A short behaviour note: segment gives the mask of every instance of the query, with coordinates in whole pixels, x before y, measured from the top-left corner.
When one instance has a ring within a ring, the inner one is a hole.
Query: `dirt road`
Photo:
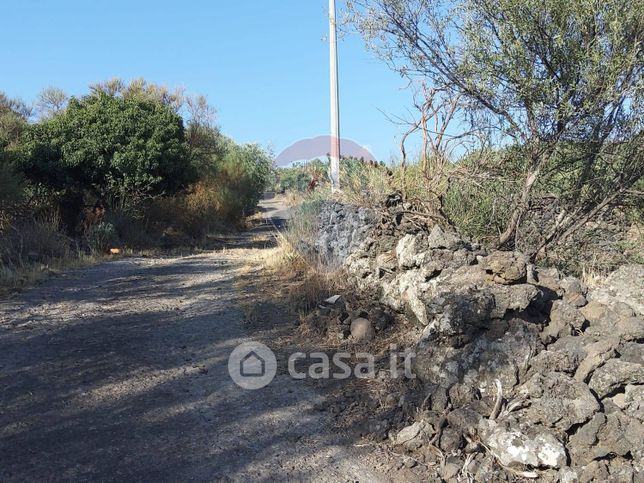
[[[266,388],[253,391],[241,389],[232,382],[227,371],[227,357],[236,344],[253,339],[254,333],[242,323],[239,301],[244,294],[234,288],[248,257],[248,238],[240,238],[237,248],[178,258],[126,258],[59,275],[9,301],[0,303],[0,481],[197,481],[262,480],[377,481],[385,479],[368,468],[358,453],[330,432],[326,413],[313,410],[323,395],[282,373]],[[263,209],[268,213],[284,213],[281,206],[267,201]]]

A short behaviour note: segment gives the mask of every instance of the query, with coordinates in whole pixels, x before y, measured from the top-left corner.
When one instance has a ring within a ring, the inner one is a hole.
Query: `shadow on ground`
[[[236,281],[243,275],[248,249],[269,247],[266,235],[273,229],[270,220],[227,246],[227,250],[181,258],[125,259],[63,274],[0,306],[0,481],[58,481],[62,480],[143,481],[318,479],[380,479],[361,466],[359,459],[340,444],[348,442],[328,430],[328,420],[314,407],[321,399],[316,391],[281,374],[266,388],[256,391],[244,391],[233,384],[227,373],[227,355],[239,343],[251,337],[267,340],[288,326],[246,327],[239,303],[248,295],[233,288]]]

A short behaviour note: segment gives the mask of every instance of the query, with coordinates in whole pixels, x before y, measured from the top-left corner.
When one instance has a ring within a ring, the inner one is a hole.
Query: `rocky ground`
[[[446,481],[499,481],[530,480],[571,482],[608,481],[622,482],[641,481],[644,467],[644,266],[623,266],[590,291],[579,279],[531,265],[520,252],[488,252],[440,227],[427,228],[405,217],[403,206],[392,206],[384,217],[366,209],[325,203],[320,214],[320,236],[315,246],[305,248],[332,269],[341,269],[356,288],[347,290],[343,298],[328,307],[324,304],[304,321],[336,349],[355,345],[377,353],[384,369],[391,350],[386,347],[395,342],[396,349],[414,353],[413,364],[416,379],[393,379],[384,372],[366,388],[358,386],[360,395],[337,397],[338,424],[350,424],[356,412],[369,430],[371,440],[405,457],[420,481],[435,475]]]

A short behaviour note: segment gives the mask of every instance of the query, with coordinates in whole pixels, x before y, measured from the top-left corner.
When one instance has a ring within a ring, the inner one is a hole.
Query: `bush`
[[[325,190],[321,190],[313,193],[308,196],[297,206],[292,209],[292,213],[288,223],[288,228],[284,235],[287,241],[292,245],[293,249],[299,252],[311,262],[318,263],[317,259],[310,257],[313,255],[309,252],[309,248],[315,245],[316,238],[319,236],[319,216],[322,204],[320,203],[330,194]]]
[[[139,226],[144,226],[148,236],[157,243],[164,233],[171,232],[184,235],[194,242],[200,241],[209,233],[223,229],[226,225],[222,210],[219,193],[213,190],[211,185],[206,181],[200,181],[188,193],[167,197],[161,197],[151,201],[146,207],[143,224],[139,222]],[[124,242],[129,242],[129,238],[123,237]]]
[[[0,264],[12,269],[23,267],[32,263],[48,263],[54,260],[61,259],[71,256],[72,252],[71,240],[59,231],[59,222],[56,216],[34,220],[27,220],[12,226],[6,231],[0,239]]]
[[[106,222],[100,222],[90,229],[86,236],[87,242],[90,249],[94,254],[99,254],[106,253],[110,248],[118,246],[120,242],[118,234],[113,224]]]
[[[25,190],[24,181],[21,176],[14,171],[10,165],[0,162],[0,233],[7,229],[14,217],[16,208],[21,204],[24,198]]]
[[[120,241],[124,245],[131,248],[141,249],[155,245],[155,239],[147,224],[143,210],[136,210],[118,208],[107,211],[106,221],[113,225]]]
[[[155,194],[176,192],[195,179],[195,173],[190,162],[188,147],[185,143],[183,121],[172,109],[158,102],[135,97],[122,98],[100,93],[78,99],[72,98],[67,109],[63,113],[29,126],[22,139],[23,160],[22,167],[24,174],[33,181],[54,189],[83,194],[87,190],[93,190],[97,196],[109,196],[116,199],[127,199],[134,193]]]
[[[511,214],[512,209],[508,199],[514,192],[509,188],[507,183],[497,179],[488,179],[475,183],[459,181],[452,183],[444,198],[444,210],[450,220],[463,235],[492,246],[498,238],[499,233],[503,230]]]

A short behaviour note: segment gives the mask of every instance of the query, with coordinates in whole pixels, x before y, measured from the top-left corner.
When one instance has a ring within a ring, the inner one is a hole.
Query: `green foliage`
[[[29,114],[29,109],[22,101],[8,98],[4,93],[0,91],[0,156],[6,156],[6,151],[10,149],[16,145],[22,133],[27,125],[27,118]]]
[[[483,109],[488,115],[498,119],[506,134],[518,140],[547,139],[557,133],[569,139],[586,139],[597,127],[601,132],[634,116],[639,105],[628,104],[641,96],[643,6],[641,1],[619,0],[497,0],[349,0],[349,8],[355,13],[354,22],[373,48],[406,73],[427,77],[439,86],[449,85],[472,101],[471,109]]]
[[[292,167],[281,167],[276,170],[276,184],[275,188],[277,191],[288,190],[298,192],[305,192],[313,179],[317,179],[319,183],[329,182],[328,175],[329,163],[316,158],[307,162],[294,163]]]
[[[108,222],[100,222],[90,229],[86,236],[88,245],[93,253],[98,254],[102,254],[107,252],[109,248],[118,246],[120,242],[118,234],[114,225]]]
[[[216,175],[218,167],[226,154],[227,146],[232,143],[221,134],[218,129],[205,125],[189,122],[186,132],[186,139],[189,147],[191,162],[200,179]]]
[[[19,159],[16,147],[27,124],[26,117],[26,109],[23,103],[8,98],[0,91],[0,232],[4,230],[12,220],[15,207],[21,204],[25,198],[25,186],[24,179],[16,169],[15,165]]]
[[[370,205],[375,202],[380,203],[384,202],[387,195],[400,188],[386,173],[386,168],[380,165],[374,166],[352,158],[353,159],[342,159],[340,165],[340,171],[342,191],[342,197],[351,203],[362,205]]]
[[[242,225],[244,216],[254,210],[272,170],[269,155],[256,145],[239,145],[223,136],[213,122],[215,112],[203,96],[192,97],[142,80],[125,83],[117,78],[92,86],[90,96],[69,99],[60,89],[50,88],[43,90],[36,103],[38,117],[32,118],[30,109],[22,102],[0,95],[0,286],[19,286],[28,274],[42,271],[40,264],[54,262],[64,264],[84,257],[83,253],[70,249],[75,243],[98,255],[122,243],[129,247],[144,248],[159,246],[194,245],[214,230],[221,231]],[[84,209],[101,197],[107,206],[106,219],[89,228],[82,241],[77,228]]]
[[[122,199],[136,193],[156,194],[176,192],[195,179],[184,137],[183,120],[169,108],[156,102],[134,98],[119,98],[99,93],[79,99],[72,98],[66,110],[58,115],[29,127],[24,136],[23,147],[25,157],[22,166],[24,173],[33,181],[57,190],[67,190],[81,193],[85,190],[91,190],[98,196],[110,196],[117,199]]]
[[[308,196],[298,205],[293,208],[292,213],[285,236],[288,242],[296,249],[310,247],[315,245],[315,240],[319,235],[319,215],[321,208],[321,201],[329,194],[325,192],[313,192]]]
[[[9,164],[0,162],[0,232],[2,232],[6,227],[13,217],[13,209],[23,201],[25,197],[25,192],[24,181],[20,175],[15,172]]]
[[[227,199],[232,211],[237,218],[252,212],[259,201],[268,181],[272,168],[272,163],[269,157],[259,146],[251,144],[238,145],[229,142],[221,163],[217,168],[216,177],[216,183],[222,194],[222,199]]]
[[[450,90],[462,100],[473,129],[494,135],[497,150],[509,145],[517,145],[524,163],[520,170],[507,166],[520,183],[513,196],[506,197],[511,205],[505,228],[499,232],[498,246],[511,246],[519,226],[533,200],[546,190],[556,191],[561,216],[553,219],[554,225],[542,227],[541,247],[560,242],[594,216],[604,205],[623,202],[631,188],[642,176],[644,157],[642,145],[642,93],[644,89],[643,39],[644,5],[641,0],[499,0],[348,0],[355,24],[372,48],[404,75],[415,76],[435,87]],[[466,187],[465,192],[480,192],[480,187]],[[465,200],[452,192],[454,199]]]
[[[305,192],[311,180],[311,175],[305,170],[300,167],[291,167],[289,168],[279,168],[277,171],[276,190],[280,191],[283,190],[288,190],[298,192]]]

